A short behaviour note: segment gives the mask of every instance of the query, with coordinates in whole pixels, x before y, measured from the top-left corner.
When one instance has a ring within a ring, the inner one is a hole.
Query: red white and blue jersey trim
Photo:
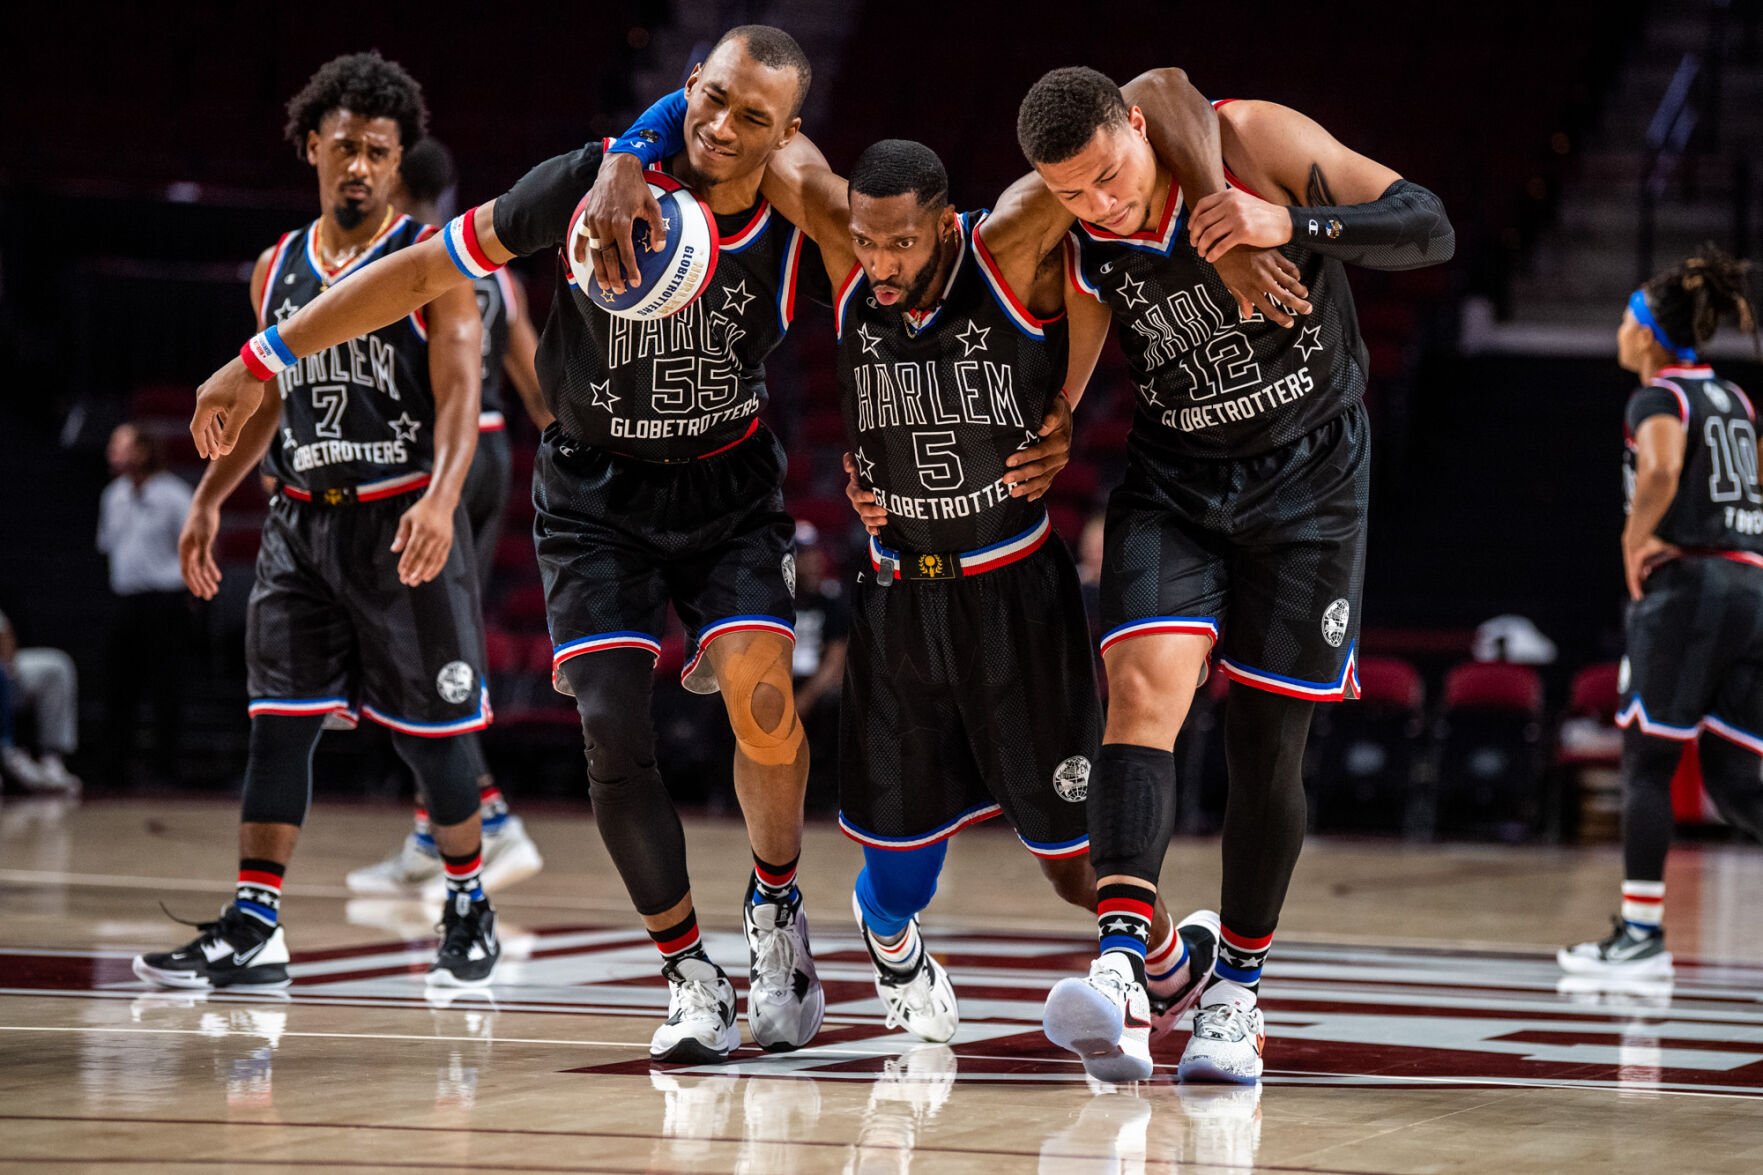
[[[1638,694],[1616,715],[1616,723],[1622,730],[1638,724],[1643,735],[1677,741],[1690,741],[1697,737],[1701,729],[1701,723],[1685,727],[1673,725],[1657,721],[1647,714],[1645,706]]]
[[[1680,385],[1673,380],[1664,378],[1655,378],[1649,386],[1669,390],[1676,399],[1681,423],[1687,428],[1690,422],[1691,410],[1687,395]],[[1678,374],[1688,376],[1688,369],[1666,369]],[[1699,378],[1711,378],[1712,374],[1708,369],[1701,369],[1707,373]]]
[[[493,720],[487,688],[480,689],[477,712],[460,719],[446,722],[419,722],[390,715],[370,705],[362,705],[361,713],[374,722],[395,731],[422,737],[449,737],[482,730],[488,727]]]
[[[835,297],[834,305],[836,337],[842,339],[846,309],[859,287],[865,280],[861,265],[853,265],[852,269],[840,287]]]
[[[1701,727],[1707,731],[1757,755],[1763,756],[1763,736],[1742,730],[1712,715],[1708,715],[1701,721]]]
[[[1184,219],[1185,204],[1179,185],[1172,181],[1159,226],[1155,229],[1148,229],[1126,235],[1118,235],[1084,221],[1077,221],[1077,229],[1092,240],[1102,243],[1122,245],[1142,251],[1155,253],[1166,256],[1170,254],[1177,238],[1177,232]]]
[[[850,838],[860,843],[887,850],[908,850],[920,848],[948,838],[967,827],[999,815],[1003,809],[996,802],[977,806],[933,830],[919,835],[903,837],[887,837],[861,829],[850,822],[842,811],[839,815],[840,829]]]
[[[447,223],[442,232],[442,239],[450,259],[459,271],[474,279],[485,278],[500,268],[484,251],[478,238],[475,226],[475,214],[478,209],[474,206]]]
[[[1045,326],[1058,320],[1060,315],[1045,319],[1034,316],[1009,287],[996,261],[984,242],[982,232],[986,214],[981,214],[973,229],[974,250],[981,274],[995,301],[1022,334],[1039,341],[1045,340]]]
[[[269,324],[271,295],[278,277],[290,251],[290,245],[297,235],[296,231],[285,233],[281,236],[271,255],[259,301],[257,319],[260,330],[265,329]]]
[[[633,648],[645,650],[658,660],[660,652],[660,643],[657,638],[645,633],[634,631],[616,631],[583,637],[554,647],[552,663],[554,674],[566,661],[585,654],[622,648]]]
[[[1065,243],[1065,264],[1068,277],[1074,289],[1098,302],[1102,302],[1104,298],[1101,290],[1090,282],[1083,272],[1082,261],[1082,240],[1073,232],[1068,232]]]
[[[1040,548],[1051,534],[1049,517],[1044,514],[1037,523],[1019,534],[984,547],[960,553],[956,557],[963,576],[971,576],[994,570],[1026,558]],[[869,541],[871,568],[879,572],[882,558],[892,559],[896,563],[895,580],[902,579],[902,573],[898,568],[900,552],[883,546],[872,536]]]
[[[282,716],[295,717],[328,715],[334,713],[350,713],[349,699],[341,697],[314,699],[288,699],[262,698],[252,699],[248,705],[248,713],[250,717],[267,716]]]
[[[314,272],[326,283],[333,286],[345,278],[359,271],[382,253],[388,240],[412,220],[409,216],[401,214],[377,234],[362,251],[344,265],[334,270],[324,265],[321,259],[318,244],[318,229],[321,221],[314,221],[307,230],[305,244],[308,262]]]
[[[902,311],[901,318],[909,333],[916,336],[931,328],[940,317],[942,311],[968,257],[968,239],[973,233],[973,213],[965,213],[960,216],[961,231],[959,239],[958,254],[936,304],[928,310],[921,312],[909,309]]]
[[[1113,645],[1136,637],[1156,635],[1198,635],[1207,637],[1214,646],[1218,640],[1219,626],[1215,617],[1158,616],[1129,622],[1118,626],[1103,635],[1099,643],[1099,651],[1105,654]]]
[[[1085,855],[1089,852],[1089,836],[1085,835],[1070,841],[1053,844],[1044,844],[1030,841],[1018,832],[1018,838],[1031,853],[1039,858],[1052,860],[1070,858]]]
[[[717,638],[734,632],[751,631],[772,632],[785,638],[793,644],[795,640],[793,625],[778,617],[760,614],[749,614],[730,617],[707,626],[699,632],[694,653],[690,661],[682,670],[680,676],[682,681],[690,678],[698,667],[711,643]]]
[[[413,491],[427,485],[431,477],[430,473],[423,471],[361,484],[355,487],[355,496],[358,501],[371,501]]]
[[[719,251],[738,253],[749,247],[763,235],[769,225],[774,210],[768,201],[762,199],[754,215],[747,225],[727,238],[719,235],[718,244]],[[710,222],[714,226],[716,222],[712,215]]]
[[[1728,381],[1722,381],[1724,387],[1736,395],[1744,406],[1748,418],[1754,423],[1756,419],[1756,413],[1752,403],[1747,394],[1735,384]]]
[[[1281,695],[1316,701],[1341,701],[1359,697],[1359,686],[1356,670],[1356,646],[1349,646],[1345,663],[1338,679],[1331,683],[1315,683],[1249,667],[1222,657],[1219,661],[1221,670],[1229,680]]]
[[[788,242],[783,253],[777,299],[780,328],[785,333],[791,327],[796,309],[796,301],[801,260],[805,236],[800,229],[792,225]]]

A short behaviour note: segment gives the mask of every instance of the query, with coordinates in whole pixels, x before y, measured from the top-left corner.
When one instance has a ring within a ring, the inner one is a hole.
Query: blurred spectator
[[[1105,513],[1097,512],[1086,521],[1079,538],[1077,556],[1079,578],[1087,617],[1093,638],[1100,639],[1100,585],[1104,556]]]
[[[1529,665],[1550,665],[1556,660],[1557,650],[1555,643],[1540,631],[1532,620],[1516,614],[1503,614],[1487,621],[1477,627],[1472,644],[1472,654],[1478,662],[1505,662]]]
[[[837,575],[812,523],[798,522],[796,532],[796,611],[795,644],[792,668],[797,709],[806,728],[811,752],[809,793],[818,804],[836,804],[839,708],[850,623],[848,607]]]
[[[117,780],[125,775],[134,751],[136,716],[143,694],[151,699],[154,722],[154,767],[162,782],[174,777],[178,754],[182,696],[182,665],[189,640],[189,601],[179,569],[178,538],[193,495],[187,484],[166,470],[159,440],[134,424],[122,424],[112,434],[105,454],[115,478],[102,495],[97,545],[109,558],[110,587],[119,600],[107,645],[105,668],[106,769]]]
[[[19,648],[15,632],[5,614],[0,612],[0,766],[6,775],[31,791],[77,792],[81,781],[67,770],[62,758],[77,751],[77,676],[73,661],[64,651],[48,648]],[[28,711],[34,721],[36,757],[15,742],[15,709]]]

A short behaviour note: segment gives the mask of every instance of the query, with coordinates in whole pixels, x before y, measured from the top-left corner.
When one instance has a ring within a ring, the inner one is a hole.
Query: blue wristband
[[[606,147],[606,154],[623,153],[634,155],[646,170],[685,150],[684,121],[687,105],[684,90],[680,89],[665,96],[643,112],[627,131]]]

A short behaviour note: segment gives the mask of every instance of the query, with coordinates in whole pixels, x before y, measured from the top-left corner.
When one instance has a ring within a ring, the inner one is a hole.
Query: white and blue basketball
[[[577,287],[609,314],[646,321],[672,315],[687,307],[707,288],[718,259],[718,236],[712,212],[693,192],[666,174],[652,170],[644,174],[666,222],[666,243],[658,253],[649,249],[649,226],[643,220],[635,223],[632,235],[641,281],[619,294],[603,288],[594,277],[591,260],[577,260],[577,236],[585,236],[586,196],[578,206],[571,220],[567,256]]]

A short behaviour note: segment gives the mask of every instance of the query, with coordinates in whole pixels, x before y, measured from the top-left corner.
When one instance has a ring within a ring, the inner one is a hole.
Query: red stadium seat
[[[1443,705],[1447,712],[1469,710],[1505,710],[1534,715],[1541,713],[1543,702],[1543,688],[1540,675],[1526,666],[1497,662],[1469,662],[1453,668],[1445,679]]]
[[[1396,832],[1408,826],[1414,799],[1414,769],[1424,744],[1424,685],[1419,671],[1407,661],[1388,657],[1365,657],[1356,664],[1361,700],[1342,706],[1318,706],[1313,723],[1307,784],[1313,826],[1319,829]]]
[[[1542,824],[1546,811],[1542,753],[1543,686],[1540,676],[1529,667],[1511,664],[1470,662],[1457,666],[1446,676],[1442,710],[1433,732],[1437,788],[1428,824],[1435,828],[1511,841],[1526,838]]]

